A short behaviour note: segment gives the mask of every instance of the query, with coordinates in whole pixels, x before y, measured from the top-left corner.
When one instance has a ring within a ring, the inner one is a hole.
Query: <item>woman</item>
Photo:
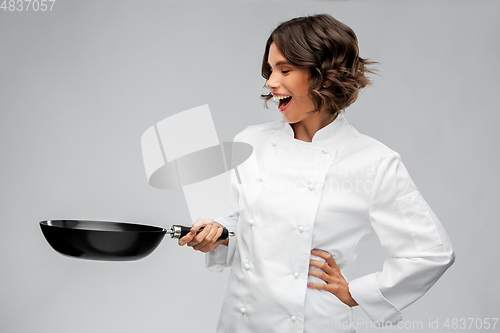
[[[257,163],[248,168],[238,168],[239,173],[232,185],[236,202],[241,202],[257,190],[261,193],[257,200],[246,209],[226,218],[197,220],[188,235],[180,239],[179,243],[207,253],[207,266],[215,272],[232,265],[231,272],[218,326],[218,332],[355,332],[352,307],[359,305],[377,325],[394,324],[402,319],[400,311],[423,295],[454,261],[454,254],[447,234],[416,188],[400,159],[399,155],[379,142],[356,131],[346,120],[341,112],[357,99],[358,90],[371,83],[365,76],[367,61],[359,57],[356,35],[350,28],[326,14],[292,19],[279,25],[268,39],[263,59],[262,74],[271,93],[263,98],[276,100],[284,121],[249,127],[236,136],[235,140],[252,144]],[[390,254],[381,271],[347,282],[340,270],[354,261],[363,246],[375,234]],[[223,226],[237,233],[235,238],[218,241]],[[196,235],[201,226],[206,227]]]

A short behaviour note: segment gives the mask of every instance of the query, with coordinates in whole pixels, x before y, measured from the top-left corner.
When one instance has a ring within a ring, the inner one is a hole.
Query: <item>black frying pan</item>
[[[126,261],[142,259],[154,251],[162,240],[166,233],[170,234],[171,238],[181,238],[191,231],[189,227],[174,225],[167,229],[154,226],[120,222],[81,220],[49,220],[40,222],[41,229],[46,239],[53,249],[64,255],[85,259],[115,261]],[[224,228],[220,241],[234,234]],[[200,228],[199,232],[204,228]]]

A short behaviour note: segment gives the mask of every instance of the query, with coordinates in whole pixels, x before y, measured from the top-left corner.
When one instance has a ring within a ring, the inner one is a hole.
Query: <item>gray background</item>
[[[0,227],[0,332],[30,332],[212,332],[216,324],[228,273],[216,274],[204,269],[204,256],[167,238],[150,257],[138,262],[98,262],[70,259],[53,252],[43,237],[37,223],[43,219],[78,218],[132,221],[155,225],[192,224],[181,190],[156,190],[146,183],[139,138],[148,127],[174,113],[209,103],[220,141],[229,141],[246,126],[280,119],[275,107],[265,110],[259,96],[263,89],[260,67],[265,41],[273,28],[280,22],[296,16],[327,12],[351,27],[358,34],[361,55],[379,62],[380,76],[373,76],[374,86],[362,92],[357,102],[347,110],[347,118],[358,130],[376,138],[400,153],[419,189],[446,228],[456,248],[457,262],[423,298],[402,312],[408,329],[415,322],[423,322],[424,328],[404,331],[428,331],[428,322],[438,320],[441,330],[446,319],[500,317],[500,289],[498,285],[498,175],[499,109],[496,98],[499,92],[500,5],[498,1],[313,1],[309,2],[209,1],[56,1],[52,12],[0,12]],[[344,272],[348,280],[378,270],[386,254],[374,239],[356,262]],[[358,332],[383,331],[362,326],[358,327]],[[357,307],[354,314],[362,320],[365,314]]]

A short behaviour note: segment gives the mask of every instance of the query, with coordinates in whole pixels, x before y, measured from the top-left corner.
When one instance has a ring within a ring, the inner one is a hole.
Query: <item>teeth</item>
[[[291,96],[283,95],[273,95],[273,99],[274,101],[278,101],[285,98],[289,98]]]

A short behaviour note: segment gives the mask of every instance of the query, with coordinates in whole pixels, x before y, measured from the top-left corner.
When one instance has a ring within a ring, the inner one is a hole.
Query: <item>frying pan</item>
[[[39,222],[41,229],[46,239],[53,249],[64,255],[84,259],[114,261],[130,261],[144,258],[154,251],[167,233],[173,238],[181,238],[191,231],[189,227],[174,225],[169,228],[123,222],[84,220],[47,220]],[[218,240],[222,240],[234,235],[225,228]]]

